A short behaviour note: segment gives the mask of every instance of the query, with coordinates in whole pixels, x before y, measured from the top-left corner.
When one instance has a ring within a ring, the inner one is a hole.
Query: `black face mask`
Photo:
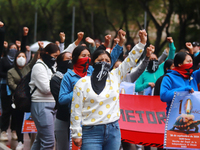
[[[64,75],[67,71],[67,69],[73,69],[73,65],[71,60],[65,60],[67,61],[58,62],[57,65],[57,71],[59,71],[63,73]]]
[[[54,71],[52,67],[53,66],[54,66],[56,60],[53,56],[52,58],[49,54],[43,54],[42,57],[42,59],[44,62],[52,71],[54,74]]]
[[[158,65],[158,60],[150,60],[148,66],[147,65],[147,70],[151,73],[156,72],[158,68],[159,64]]]
[[[15,49],[10,49],[7,55],[7,57],[11,66],[12,65],[14,64],[14,60],[17,53],[17,50]]]
[[[101,93],[105,86],[106,81],[108,73],[110,69],[110,66],[112,66],[108,63],[104,62],[98,62],[93,65],[94,70],[91,77],[91,82],[93,90],[98,94],[100,94]]]

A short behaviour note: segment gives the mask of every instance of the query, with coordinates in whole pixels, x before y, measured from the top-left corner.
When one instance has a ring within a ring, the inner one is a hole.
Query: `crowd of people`
[[[168,37],[169,49],[165,49],[159,59],[154,53],[155,47],[152,45],[146,46],[147,38],[147,34],[145,30],[139,30],[139,41],[133,48],[130,44],[126,44],[127,51],[122,50],[126,40],[125,36],[126,32],[122,30],[118,30],[118,36],[114,40],[113,47],[108,49],[112,35],[106,35],[103,43],[97,43],[90,37],[85,38],[87,45],[81,42],[84,36],[84,32],[78,32],[76,40],[65,48],[65,34],[61,31],[59,40],[44,47],[42,42],[38,42],[39,48],[37,52],[32,55],[30,48],[26,43],[29,30],[26,26],[23,29],[22,41],[15,41],[15,43],[8,43],[4,41],[5,33],[4,23],[0,21],[0,53],[1,57],[0,64],[0,70],[1,86],[0,90],[2,110],[1,125],[1,140],[8,140],[7,131],[10,125],[12,133],[12,139],[19,141],[16,150],[22,150],[24,146],[23,134],[21,132],[24,115],[23,111],[16,109],[13,105],[14,100],[13,95],[21,79],[31,72],[31,78],[29,83],[31,96],[31,115],[37,129],[37,133],[33,144],[30,150],[53,150],[54,146],[58,150],[68,150],[70,147],[70,134],[75,145],[79,147],[83,150],[93,149],[114,150],[119,150],[120,146],[127,150],[131,150],[133,145],[125,142],[121,142],[121,135],[118,121],[120,117],[119,101],[120,87],[121,82],[129,82],[135,84],[135,92],[144,95],[146,94],[145,90],[150,89],[151,93],[146,95],[160,95],[161,100],[167,103],[167,114],[175,91],[187,91],[191,92],[198,91],[198,85],[200,81],[198,67],[200,54],[198,42],[186,43],[187,50],[183,49],[175,54],[176,49],[172,37]],[[140,58],[145,48],[146,56],[142,59]],[[142,149],[140,145],[135,145],[138,150]],[[145,150],[151,149],[149,147],[144,147]]]

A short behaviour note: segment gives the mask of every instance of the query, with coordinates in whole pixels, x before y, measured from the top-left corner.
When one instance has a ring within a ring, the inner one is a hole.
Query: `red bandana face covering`
[[[191,63],[187,64],[184,64],[179,67],[176,67],[172,70],[174,70],[181,74],[183,77],[188,79],[192,73],[193,71],[192,66],[194,65]]]
[[[83,77],[87,75],[87,70],[89,66],[91,59],[88,57],[83,57],[85,58],[81,58],[77,60],[76,64],[73,65],[74,72],[80,76],[81,77]]]

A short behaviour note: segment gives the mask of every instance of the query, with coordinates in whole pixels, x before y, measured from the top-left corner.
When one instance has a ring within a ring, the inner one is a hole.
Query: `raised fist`
[[[167,37],[167,41],[170,43],[173,43],[173,41],[172,37]]]
[[[168,46],[165,50],[165,51],[168,55],[169,52],[169,50]]]
[[[59,36],[60,38],[60,42],[63,43],[64,43],[65,39],[65,33],[64,32],[60,32]]]
[[[8,42],[6,41],[4,41],[4,47],[7,48],[8,46]]]
[[[55,41],[55,44],[59,47],[60,46],[60,42],[59,41]]]
[[[114,43],[117,44],[118,44],[120,40],[118,39],[120,38],[114,38]]]
[[[139,33],[140,41],[142,44],[146,44],[147,38],[147,34],[145,30],[140,30]]]
[[[30,46],[28,45],[26,45],[26,50],[29,51],[30,51]]]
[[[3,27],[4,25],[4,23],[0,21],[0,27]]]
[[[111,39],[111,35],[106,35],[105,37],[105,41],[104,46],[107,47],[108,47],[109,44]]]
[[[83,39],[84,33],[84,32],[79,32],[77,33],[78,39],[79,40],[81,41]]]
[[[15,41],[17,42],[15,42],[18,48],[22,47],[21,46],[21,41],[17,40]]]
[[[124,42],[125,42],[126,38],[125,39],[126,32],[121,29],[118,31],[119,39],[120,40],[118,44],[118,45],[123,46]]]
[[[44,43],[42,41],[38,41],[38,44],[40,48],[43,48],[44,47]]]
[[[84,34],[84,32],[78,32],[77,34],[77,38],[75,42],[75,44],[77,47],[83,38]]]
[[[93,39],[89,37],[86,37],[85,41],[90,44],[95,43]]]
[[[149,45],[151,46],[147,47],[146,51],[147,50],[146,56],[149,57],[150,57],[150,55],[154,52],[155,48],[153,45]]]
[[[29,29],[28,27],[23,27],[23,35],[26,36],[28,35]]]
[[[185,44],[188,49],[193,49],[193,45],[189,42],[185,42],[187,43]]]

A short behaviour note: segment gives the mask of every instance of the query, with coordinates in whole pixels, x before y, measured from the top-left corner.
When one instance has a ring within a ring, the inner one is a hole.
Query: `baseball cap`
[[[192,42],[192,45],[195,46],[200,46],[200,43],[198,42]]]

